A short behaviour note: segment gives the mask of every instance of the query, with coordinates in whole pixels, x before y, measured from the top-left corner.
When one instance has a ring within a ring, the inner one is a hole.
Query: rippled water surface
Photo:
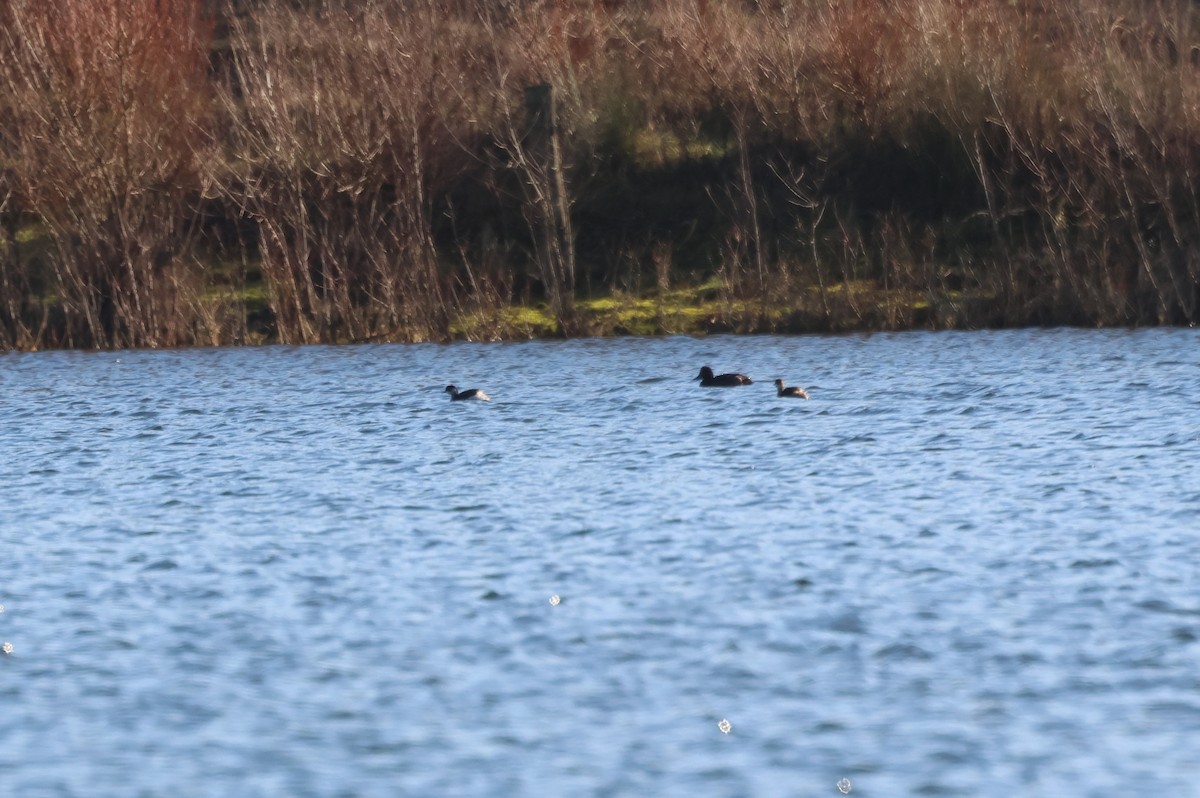
[[[844,777],[858,796],[1200,796],[1200,333],[1181,331],[1069,331],[775,337],[0,355],[0,636],[13,650],[0,657],[0,779],[11,796],[835,796]],[[689,380],[703,364],[753,375],[753,387],[710,391]],[[493,403],[449,402],[446,383],[486,388]],[[810,402],[777,400],[770,379],[810,386]]]

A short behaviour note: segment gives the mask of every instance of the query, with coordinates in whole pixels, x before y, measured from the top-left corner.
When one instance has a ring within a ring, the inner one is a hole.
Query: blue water
[[[0,355],[0,640],[13,645],[0,659],[0,781],[11,796],[835,796],[844,777],[856,796],[1200,796],[1200,330],[1063,331],[720,338]],[[751,387],[701,390],[692,379],[702,364],[752,375]],[[484,387],[493,403],[449,402],[443,386]],[[810,387],[811,401],[776,399],[772,378]]]

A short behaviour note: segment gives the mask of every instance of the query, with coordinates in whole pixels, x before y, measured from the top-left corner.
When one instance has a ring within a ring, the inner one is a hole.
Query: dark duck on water
[[[752,384],[752,380],[748,376],[738,373],[728,373],[715,375],[708,365],[701,367],[698,378],[702,387],[732,387]]]

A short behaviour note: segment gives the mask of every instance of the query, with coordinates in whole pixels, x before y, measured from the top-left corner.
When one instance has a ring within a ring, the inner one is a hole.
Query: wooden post
[[[539,265],[562,331],[570,335],[574,325],[573,299],[575,280],[575,258],[573,232],[570,216],[571,199],[568,193],[557,126],[553,86],[544,83],[527,87],[524,92],[526,122],[522,145],[528,165],[527,177],[531,180],[532,198],[542,241]]]

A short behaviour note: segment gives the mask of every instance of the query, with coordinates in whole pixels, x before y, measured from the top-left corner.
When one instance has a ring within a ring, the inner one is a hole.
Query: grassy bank
[[[708,1],[441,0],[211,3],[200,0],[0,0],[0,348],[164,346],[280,341],[416,340],[706,331],[793,331],[1056,324],[1193,324],[1200,319],[1200,15],[1193,2],[934,0],[886,3],[845,0]]]

